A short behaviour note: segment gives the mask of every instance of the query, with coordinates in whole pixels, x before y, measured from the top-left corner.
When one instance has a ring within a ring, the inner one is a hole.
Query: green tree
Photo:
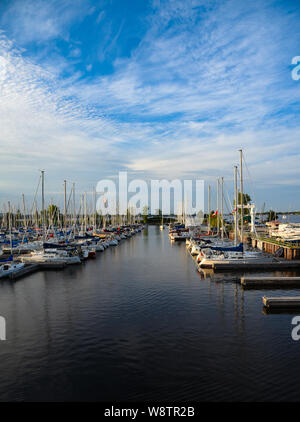
[[[148,206],[144,206],[143,209],[142,213],[143,217],[143,221],[145,225],[148,221],[149,206],[148,208]]]
[[[16,225],[19,226],[22,224],[23,220],[21,212],[19,208],[18,207],[15,217]]]
[[[211,211],[210,216],[210,227],[213,228],[218,226],[218,219],[219,221],[219,227],[223,226],[222,225],[221,219],[219,215],[215,215],[215,211]]]
[[[57,205],[52,204],[48,206],[47,212],[48,220],[48,224],[58,225],[58,220],[60,213],[60,211]]]
[[[249,194],[245,193],[243,193],[243,205],[246,205],[251,202],[251,198]],[[238,204],[241,205],[241,192],[239,192],[238,195]],[[249,209],[245,208],[243,210],[243,214],[246,215],[250,214],[249,213]],[[238,211],[239,215],[241,213],[241,209],[239,207]],[[234,199],[234,208],[236,208],[235,201]]]
[[[268,212],[268,217],[267,221],[273,221],[277,219],[277,215],[275,211],[271,210]]]

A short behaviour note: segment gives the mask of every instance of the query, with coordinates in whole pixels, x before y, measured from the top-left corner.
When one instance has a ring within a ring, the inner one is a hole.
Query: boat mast
[[[84,194],[84,230],[86,233],[87,227],[87,207],[86,192]]]
[[[219,178],[217,178],[217,210],[216,214],[217,218],[217,235],[219,235]]]
[[[97,224],[96,217],[97,217],[96,210],[96,190],[94,187],[94,230],[93,230],[95,234],[97,228]]]
[[[223,219],[223,177],[221,177],[221,236],[222,240],[224,238],[224,234]]]
[[[25,199],[24,194],[22,194],[23,207],[24,221],[24,227],[26,231],[27,229],[26,214]]]
[[[234,238],[235,242],[235,246],[237,246],[238,230],[238,198],[237,179],[237,166],[234,166],[234,201],[235,205],[234,220],[235,236]]]
[[[66,191],[66,183],[67,183],[65,179],[64,182],[64,228],[66,233],[66,223],[67,215],[67,211],[66,206],[67,208],[66,202],[67,204]]]
[[[42,227],[43,243],[45,240],[45,220],[44,209],[45,205],[44,200],[44,170],[41,170],[42,182]]]
[[[12,236],[11,219],[11,212],[10,201],[8,201],[8,220],[9,230],[10,242],[11,256],[12,254]]]
[[[211,188],[209,184],[208,189],[208,232],[210,232],[211,224],[210,218],[211,218],[210,214],[211,210],[210,211],[211,206],[210,201],[211,203]]]
[[[243,213],[244,215],[243,208],[243,203],[244,199],[243,194],[243,173],[242,156],[242,149],[240,149],[240,182],[241,206],[241,227],[240,232],[241,242],[243,242]]]
[[[75,199],[75,183],[73,183],[73,210],[74,231],[74,235],[75,237],[76,225],[76,214]]]
[[[238,227],[238,200],[237,181],[237,166],[234,166],[234,202],[235,206],[234,217],[234,245],[237,246]]]

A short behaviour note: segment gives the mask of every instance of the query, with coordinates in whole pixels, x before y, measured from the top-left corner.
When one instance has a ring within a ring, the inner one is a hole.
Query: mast
[[[76,223],[76,214],[75,199],[75,183],[73,183],[73,190],[72,188],[73,192],[72,191],[73,195],[73,213],[74,235],[75,237]]]
[[[234,197],[235,207],[234,220],[234,224],[235,236],[234,238],[235,242],[235,246],[237,246],[238,230],[238,198],[237,179],[237,166],[234,166]]]
[[[45,240],[45,220],[44,209],[45,205],[44,200],[44,170],[41,170],[42,180],[42,227],[43,243]]]
[[[244,215],[243,208],[243,199],[244,201],[243,192],[243,174],[242,157],[242,149],[240,149],[240,180],[241,206],[241,227],[240,232],[241,242],[243,242],[243,213]]]
[[[217,235],[219,235],[219,178],[217,178],[217,210],[216,214],[217,218]]]
[[[96,231],[97,227],[97,223],[96,219],[97,215],[96,210],[96,188],[94,188],[94,234]]]
[[[87,207],[86,192],[84,194],[84,230],[86,233],[87,227]]]
[[[221,177],[221,236],[222,240],[224,238],[223,215],[223,177]]]
[[[8,201],[8,220],[9,230],[10,242],[11,256],[12,254],[12,236],[11,219],[11,212],[10,201]]]
[[[36,227],[38,228],[39,224],[39,218],[38,214],[36,201],[34,201],[34,215],[33,220]]]
[[[67,206],[66,189],[66,180],[64,180],[64,227],[66,232],[66,227],[67,211]]]
[[[211,188],[209,184],[208,189],[208,232],[210,232],[211,224],[210,218],[211,218],[210,214],[211,210],[210,211],[211,206],[210,201],[211,203]]]
[[[26,231],[27,229],[26,214],[25,198],[23,193],[22,195],[23,208],[24,222],[24,227]]]
[[[82,233],[83,229],[83,196],[82,193],[80,197],[81,202],[79,214],[79,220],[80,230]]]

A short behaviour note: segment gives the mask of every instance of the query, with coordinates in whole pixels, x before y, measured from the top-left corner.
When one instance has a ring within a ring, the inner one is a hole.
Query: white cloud
[[[50,1],[46,0],[14,0],[3,14],[1,18],[1,26],[9,28],[14,37],[20,45],[32,42],[42,43],[57,38],[62,38],[67,40],[69,36],[68,32],[69,26],[74,20],[82,18],[92,11],[87,7],[89,3],[82,0],[54,0]]]
[[[296,19],[293,13],[283,14],[280,9],[271,8],[269,2],[254,2],[246,5],[234,0],[223,3],[192,0],[188,2],[175,1],[169,2],[154,2],[155,14],[149,17],[149,30],[130,57],[116,59],[112,75],[84,78],[78,69],[67,79],[60,79],[60,74],[69,65],[65,58],[58,56],[44,68],[24,59],[21,51],[16,51],[13,44],[3,36],[0,40],[0,86],[1,94],[0,115],[2,131],[0,141],[4,164],[1,168],[2,177],[30,174],[33,168],[46,167],[53,175],[53,185],[67,176],[82,178],[82,184],[94,183],[104,174],[111,174],[121,168],[129,169],[133,174],[170,178],[195,174],[212,181],[218,174],[232,179],[232,167],[238,160],[238,148],[243,147],[254,181],[260,186],[290,185],[299,184],[298,156],[300,131],[297,126],[297,109],[295,105],[299,100],[299,86],[290,77],[289,62],[296,53],[296,41],[291,40],[289,28],[293,28]],[[51,24],[53,3],[38,16],[16,2],[3,18],[10,22],[12,10],[17,10],[17,20],[24,20],[22,29],[26,40],[40,36],[42,40],[68,36],[63,22],[71,22],[74,17],[62,11],[62,18]],[[116,44],[123,28],[122,23],[118,30],[99,46],[99,53],[102,58],[106,55],[106,42]],[[49,24],[42,33],[41,23],[50,18]],[[17,182],[20,189],[27,176]],[[34,28],[32,36],[29,30],[30,20]],[[16,37],[20,36],[16,23],[14,31]],[[87,64],[86,69],[91,70],[93,64]],[[104,19],[102,11],[98,20]]]

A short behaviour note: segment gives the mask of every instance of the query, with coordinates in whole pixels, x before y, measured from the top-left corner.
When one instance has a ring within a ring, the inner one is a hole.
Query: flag
[[[213,216],[217,216],[218,215],[218,211],[215,211],[213,215]]]

